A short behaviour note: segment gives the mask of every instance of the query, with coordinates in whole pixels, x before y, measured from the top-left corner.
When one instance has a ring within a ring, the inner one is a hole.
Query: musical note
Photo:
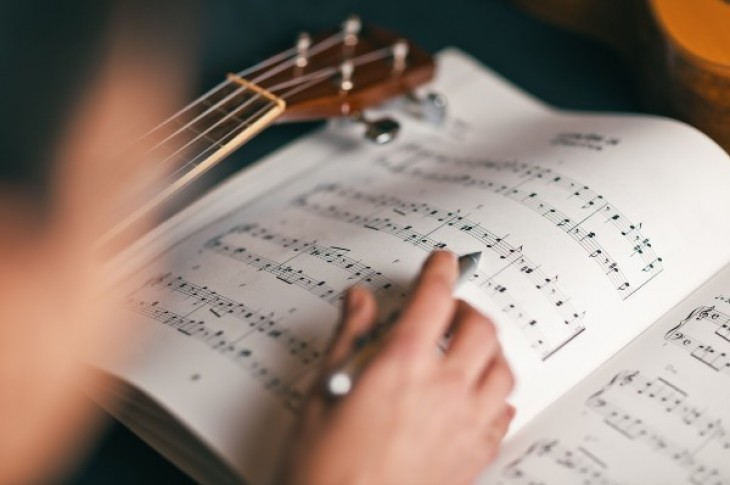
[[[641,234],[643,223],[633,223],[601,195],[571,178],[550,169],[511,160],[507,161],[481,160],[472,158],[447,156],[412,142],[380,157],[377,162],[385,169],[403,176],[415,177],[433,182],[454,184],[500,194],[533,210],[580,245],[600,268],[623,299],[628,298],[663,271],[663,259],[654,252],[652,241]],[[606,246],[599,241],[599,235],[604,232],[603,225],[593,222],[601,215],[629,245],[630,251],[620,258],[613,256]],[[555,198],[555,189],[562,190],[568,197]],[[476,175],[479,171],[486,172],[490,178],[480,178]],[[554,197],[556,202],[548,202],[547,197]],[[630,269],[632,274],[628,277],[626,272]],[[634,261],[634,256],[638,256],[639,262]]]
[[[236,338],[244,338],[253,332],[264,333],[285,347],[290,354],[297,356],[306,365],[316,361],[322,357],[322,350],[310,341],[299,336],[291,329],[285,327],[275,319],[274,313],[267,315],[233,299],[229,298],[207,288],[193,283],[181,277],[170,273],[152,278],[147,284],[148,288],[162,287],[172,292],[180,293],[192,300],[191,304],[192,308],[186,315],[191,315],[202,307],[206,307],[219,318],[229,316],[245,323],[249,330]],[[177,328],[186,334],[186,326]],[[196,332],[200,325],[196,324]]]
[[[585,250],[593,261],[597,263],[607,277],[611,280],[612,284],[620,293],[625,293],[620,284],[625,282],[626,278],[618,264],[610,255],[607,249],[601,245],[593,231],[587,231],[580,227],[581,222],[574,222],[565,214],[543,200],[534,192],[524,197],[519,189],[512,189],[508,196],[519,201],[524,205],[539,213],[557,227],[563,230]]]
[[[524,312],[506,312],[516,323],[541,358],[546,359],[562,348],[584,330],[583,321],[585,313],[575,309],[558,284],[558,276],[548,276],[542,267],[528,258],[522,245],[513,245],[508,240],[508,235],[500,236],[485,228],[481,223],[466,216],[459,210],[448,210],[426,203],[404,200],[391,195],[366,192],[355,188],[333,184],[326,184],[318,187],[296,198],[293,203],[295,207],[323,217],[359,226],[393,236],[408,244],[429,252],[447,246],[446,238],[436,238],[436,233],[456,233],[473,239],[493,255],[494,263],[489,265],[495,269],[491,275],[480,275],[479,282],[481,287],[505,309],[514,303],[498,296],[507,292],[507,286],[492,281],[496,276],[508,273],[514,274],[530,283],[560,316],[558,325],[541,318],[540,324],[542,333],[539,337],[534,331],[537,321],[532,325],[524,326]],[[417,230],[411,222],[415,216],[421,220],[432,221],[431,230]]]
[[[248,371],[252,377],[269,391],[278,396],[286,407],[294,412],[300,407],[304,397],[302,393],[288,384],[282,375],[267,365],[268,356],[260,355],[254,350],[255,346],[247,343],[247,334],[232,339],[222,330],[215,331],[208,327],[205,321],[183,316],[161,306],[159,301],[150,302],[131,297],[127,301],[127,308],[134,312],[160,322],[184,334],[204,343],[210,348]],[[277,338],[287,330],[277,329],[274,321],[265,318],[262,322],[258,318],[244,317],[255,327],[252,332],[267,334],[271,338]],[[162,276],[157,284],[164,284],[175,281],[179,289],[184,282],[176,279],[172,281],[169,276]],[[294,344],[290,344],[292,348],[301,346],[301,340]],[[321,352],[317,351],[312,354],[319,358]],[[220,303],[226,306],[227,302],[222,299]],[[183,287],[196,287],[186,283]],[[239,319],[244,314],[239,312]]]
[[[713,370],[730,376],[730,315],[720,311],[713,306],[700,306],[695,309],[684,319],[665,334],[665,340],[676,345],[685,350],[697,361]]]
[[[571,447],[563,445],[558,439],[543,439],[534,443],[519,457],[508,465],[501,471],[499,483],[519,485],[546,485],[550,484],[617,485],[621,482],[610,477],[610,473],[606,464],[584,446]]]
[[[491,276],[479,271],[470,280],[484,289],[491,290],[490,297],[502,306],[504,312],[511,316],[516,322],[534,350],[545,360],[585,330],[583,323],[585,312],[577,313],[556,284],[557,277],[549,278],[544,275],[539,267],[533,267],[521,256],[515,263],[519,265],[519,271],[532,281],[535,287],[545,294],[562,316],[564,320],[552,322],[548,321],[540,323],[529,317],[507,290],[506,286],[494,281],[501,271]]]
[[[566,147],[585,149],[595,151],[602,151],[607,148],[611,148],[620,144],[621,139],[613,136],[608,136],[597,134],[592,132],[586,133],[579,133],[572,132],[568,133],[558,133],[551,141],[551,145]]]
[[[369,287],[375,292],[391,291],[396,297],[405,298],[405,291],[383,276],[382,272],[375,269],[361,261],[348,256],[350,250],[346,248],[319,245],[313,241],[307,241],[274,232],[258,224],[249,224],[234,227],[221,236],[222,238],[229,234],[245,234],[253,238],[260,239],[297,253],[294,257],[288,259],[288,263],[301,255],[307,255],[315,257],[350,274],[348,278],[354,284],[361,284]]]
[[[252,252],[241,246],[231,246],[222,242],[219,236],[207,242],[204,247],[208,250],[244,263],[257,269],[271,274],[284,283],[297,286],[335,306],[339,306],[345,295],[345,289],[337,290],[329,286],[325,280],[314,277],[291,265],[275,261],[264,257]]]
[[[272,274],[280,281],[301,288],[334,306],[339,308],[348,288],[355,283],[369,287],[374,293],[384,295],[380,302],[386,311],[403,305],[407,294],[404,289],[383,276],[382,272],[363,262],[348,255],[351,251],[345,248],[320,245],[313,241],[308,241],[275,232],[256,224],[247,224],[233,227],[209,240],[203,248],[244,263],[260,271]],[[253,252],[241,243],[240,238],[229,242],[230,236],[242,236],[262,241],[288,250],[292,256],[286,257],[284,261],[276,261]],[[346,280],[336,279],[330,272],[326,280],[322,277],[312,275],[296,265],[297,261],[307,256],[315,258],[329,268],[346,273]]]
[[[650,379],[635,371],[625,371],[616,375],[602,388],[587,399],[585,405],[587,409],[602,417],[605,424],[629,440],[641,443],[653,451],[683,468],[688,469],[691,476],[712,476],[717,483],[726,483],[727,477],[721,477],[719,469],[707,464],[716,462],[718,454],[730,459],[730,435],[720,419],[710,414],[704,407],[692,403],[686,392],[662,378]]]

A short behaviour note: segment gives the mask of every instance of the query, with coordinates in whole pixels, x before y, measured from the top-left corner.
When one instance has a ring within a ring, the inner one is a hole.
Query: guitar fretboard
[[[194,172],[200,171],[201,167],[207,167],[232,151],[274,120],[284,110],[279,103],[255,90],[229,80],[223,83],[169,119],[146,136],[143,142],[148,149],[149,158],[157,160],[168,174],[167,186],[178,185]]]
[[[231,153],[260,131],[272,123],[285,109],[285,102],[261,88],[235,76],[230,75],[229,79],[196,100],[144,136],[134,150],[144,154],[144,159],[154,161],[164,179],[155,182],[155,187],[162,187],[161,191],[152,190],[144,185],[137,194],[143,199],[131,204],[134,208],[125,219],[106,234],[101,244],[113,239],[152,210],[171,198],[174,194]]]

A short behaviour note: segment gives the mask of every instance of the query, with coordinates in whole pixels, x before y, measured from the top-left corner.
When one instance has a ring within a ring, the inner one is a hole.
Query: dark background
[[[605,111],[642,111],[630,72],[615,54],[595,42],[544,24],[524,14],[504,0],[457,0],[426,2],[422,0],[210,0],[198,2],[201,49],[196,89],[200,92],[218,83],[226,72],[240,70],[290,46],[300,31],[316,32],[338,25],[351,13],[358,13],[365,21],[395,30],[433,52],[450,45],[463,49],[518,86],[550,104],[567,109]],[[84,84],[94,59],[103,54],[98,41],[109,18],[108,3],[98,0],[62,1],[26,0],[0,3],[0,65],[12,68],[0,80],[4,109],[0,111],[0,176],[38,189],[41,195],[47,175],[48,160],[65,113]],[[67,483],[185,483],[191,480],[122,426],[110,419],[109,424]],[[219,180],[318,125],[314,124],[274,126],[245,146],[192,191],[192,198]],[[150,20],[169,30],[176,3],[169,1],[150,9]],[[49,75],[55,80],[49,89]]]

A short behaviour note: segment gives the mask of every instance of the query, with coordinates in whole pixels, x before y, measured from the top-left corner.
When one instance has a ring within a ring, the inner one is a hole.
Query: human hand
[[[409,303],[385,338],[382,348],[363,371],[351,392],[336,402],[316,390],[305,405],[294,444],[286,464],[284,483],[301,485],[356,484],[416,484],[469,483],[493,460],[515,412],[505,400],[514,385],[512,374],[503,355],[492,324],[469,305],[452,297],[452,289],[458,274],[456,259],[452,253],[440,251],[432,254],[425,264]],[[376,304],[372,294],[361,288],[352,288],[347,297],[342,327],[326,360],[325,369],[333,369],[352,352],[354,339],[371,328],[376,318]],[[453,335],[445,354],[438,350],[437,343],[449,329]]]

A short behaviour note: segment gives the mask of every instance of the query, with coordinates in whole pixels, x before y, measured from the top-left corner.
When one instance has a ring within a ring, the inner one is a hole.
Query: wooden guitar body
[[[730,1],[726,0],[513,0],[516,4],[546,20],[593,37],[617,49],[635,67],[647,105],[650,110],[669,115],[690,123],[709,135],[730,152]]]

